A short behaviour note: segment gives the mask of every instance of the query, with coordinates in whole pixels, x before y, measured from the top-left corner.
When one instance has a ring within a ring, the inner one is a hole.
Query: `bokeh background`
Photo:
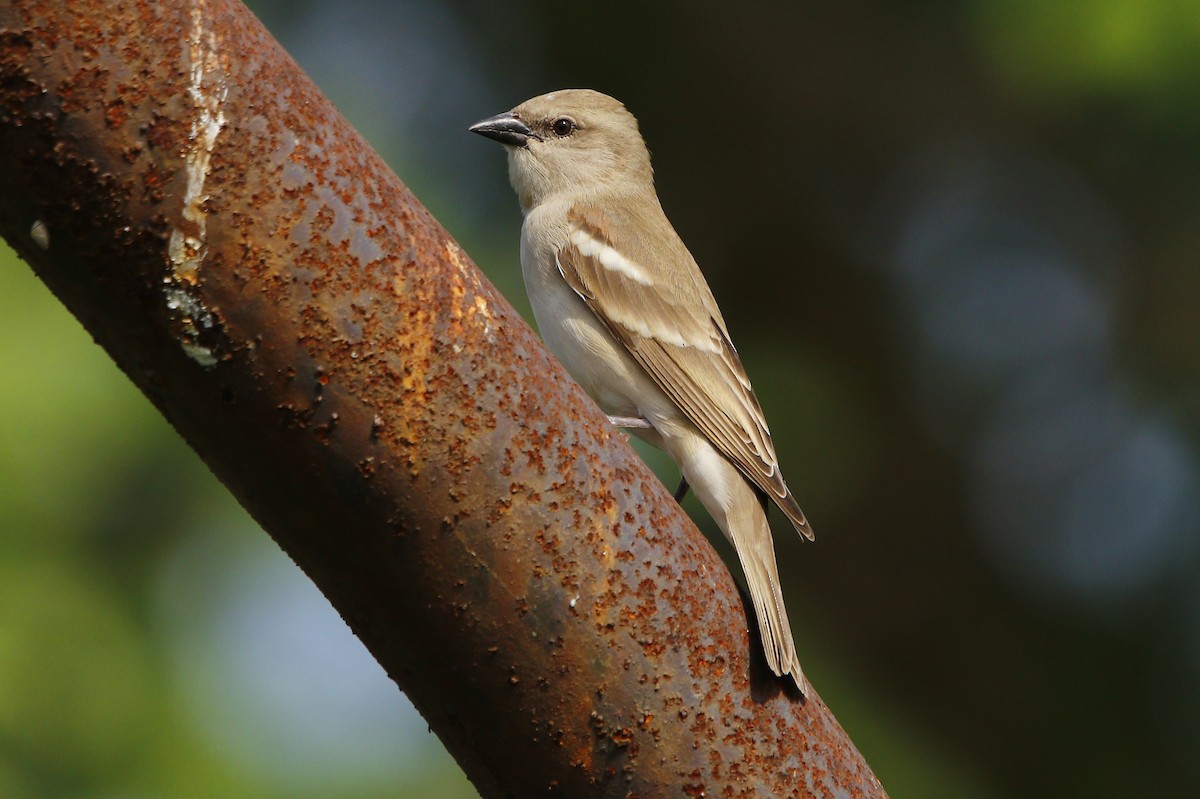
[[[706,271],[769,416],[787,476],[819,533],[816,545],[802,545],[777,518],[786,591],[805,669],[895,798],[1200,796],[1200,263],[1200,5],[1191,0],[1042,0],[576,3],[541,0],[254,2],[250,6],[519,309],[527,310],[517,262],[519,214],[499,147],[465,132],[468,124],[554,87],[593,86],[623,99],[643,123],[666,210]],[[311,585],[239,508],[23,264],[0,252],[0,797],[474,797],[473,790],[420,719]],[[668,484],[677,479],[668,462],[650,456]],[[691,499],[692,515],[711,533],[715,528]]]

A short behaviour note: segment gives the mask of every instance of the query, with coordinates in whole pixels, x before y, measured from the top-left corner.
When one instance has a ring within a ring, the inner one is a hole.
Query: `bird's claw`
[[[651,429],[652,425],[648,420],[642,417],[614,416],[609,414],[608,419],[610,423],[619,428],[632,429]]]

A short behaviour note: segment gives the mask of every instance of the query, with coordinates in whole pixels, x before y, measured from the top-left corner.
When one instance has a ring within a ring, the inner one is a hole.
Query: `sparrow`
[[[507,149],[509,176],[524,215],[519,249],[524,281],[539,331],[546,345],[613,422],[667,452],[680,467],[683,481],[677,499],[690,487],[736,550],[754,607],[768,665],[776,675],[789,675],[803,691],[803,679],[782,594],[765,500],[773,500],[800,534],[811,540],[814,532],[782,477],[765,417],[710,289],[697,264],[667,218],[657,197],[649,153],[634,116],[618,100],[590,89],[567,89],[541,95],[471,126],[468,130],[499,142]]]

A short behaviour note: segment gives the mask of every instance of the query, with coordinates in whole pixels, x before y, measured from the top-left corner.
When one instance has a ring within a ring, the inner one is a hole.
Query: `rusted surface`
[[[334,604],[487,796],[884,796],[876,780],[816,694],[804,703],[766,673],[729,573],[675,503],[458,247],[331,107],[241,4],[230,2],[18,2],[0,7],[0,231]]]

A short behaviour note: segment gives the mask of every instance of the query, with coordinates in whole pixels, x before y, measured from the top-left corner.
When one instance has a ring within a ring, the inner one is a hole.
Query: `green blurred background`
[[[637,114],[654,156],[662,203],[708,275],[771,421],[786,474],[819,533],[816,545],[801,545],[777,518],[787,595],[805,668],[894,798],[1200,796],[1200,334],[1200,5],[1191,0],[968,0],[964,2],[566,3],[544,0],[260,2],[250,6],[520,309],[527,310],[516,257],[519,216],[499,147],[465,133],[468,124],[549,89],[588,85],[619,97]],[[473,790],[412,709],[307,581],[238,507],[23,264],[6,250],[0,259],[0,705],[0,797],[473,797]],[[671,486],[670,464],[651,459]],[[697,522],[715,529],[691,499]]]

